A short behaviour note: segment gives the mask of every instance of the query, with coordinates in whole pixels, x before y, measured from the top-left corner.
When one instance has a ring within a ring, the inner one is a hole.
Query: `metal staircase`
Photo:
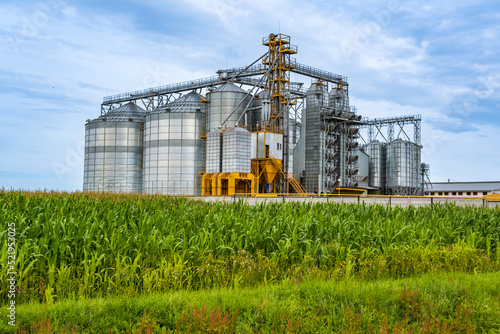
[[[277,159],[271,158],[272,163],[279,172],[279,174],[284,182],[281,183],[287,184],[285,183],[288,182],[299,196],[306,196],[307,194],[305,190],[301,184],[295,177],[292,173],[285,172],[282,168],[282,164]],[[283,188],[284,188],[282,184],[281,188]],[[283,192],[283,189],[282,190],[281,192]]]

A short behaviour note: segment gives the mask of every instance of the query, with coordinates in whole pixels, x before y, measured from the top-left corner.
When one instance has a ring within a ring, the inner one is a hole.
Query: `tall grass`
[[[157,196],[67,193],[37,193],[0,191],[1,282],[5,282],[7,255],[7,222],[16,223],[17,241],[18,301],[37,300],[50,304],[59,299],[184,289],[252,286],[289,279],[300,280],[306,277],[346,280],[353,278],[369,279],[406,277],[439,270],[471,272],[500,270],[500,209],[460,207],[451,204],[428,207],[391,208],[379,205],[354,205],[331,203],[275,203],[249,206],[242,203],[213,203]],[[6,301],[6,293],[2,286],[1,297],[2,303]]]
[[[123,296],[62,301],[53,305],[23,304],[18,307],[18,333],[227,333],[416,333],[498,333],[500,329],[500,272],[481,274],[445,273],[431,273],[419,277],[396,280],[357,281],[341,282],[312,280],[297,284],[290,282],[248,289],[220,289],[196,291],[171,291],[162,293],[144,294],[131,298]],[[0,321],[0,333],[13,333],[15,329]],[[0,317],[5,318],[7,308],[0,308]]]

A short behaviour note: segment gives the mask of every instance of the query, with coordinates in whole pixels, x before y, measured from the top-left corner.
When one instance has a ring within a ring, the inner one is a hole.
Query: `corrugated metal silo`
[[[250,100],[250,96],[246,96],[247,92],[233,84],[228,82],[222,85],[210,93],[210,101],[208,109],[207,126],[208,131],[216,129],[231,115],[226,125],[230,127],[234,126],[240,117]],[[242,117],[241,121],[244,125],[246,119]],[[232,111],[239,105],[239,106],[231,116]],[[245,101],[240,104],[243,99]]]
[[[397,139],[387,144],[386,163],[386,184],[388,188],[397,189],[401,189],[418,188],[418,167],[419,145],[412,142]]]
[[[194,91],[170,103],[166,107],[147,114],[145,121],[144,162],[143,185],[143,193],[153,194],[157,193],[173,195],[199,195],[201,191],[201,177],[199,173],[204,165],[205,141],[199,137],[204,129],[205,116],[204,111],[204,105],[200,102],[201,96]]]
[[[308,90],[306,96],[306,103],[305,114],[301,118],[306,120],[305,129],[305,188],[308,193],[320,193],[324,192],[325,184],[325,156],[326,150],[325,143],[325,133],[321,127],[322,123],[320,120],[320,112],[322,108],[328,106],[328,93],[325,86],[318,84],[313,84]]]
[[[97,118],[88,122],[85,126],[84,182],[83,187],[84,191],[136,192],[140,193],[142,189],[142,165],[143,143],[143,126],[145,110],[132,103],[128,103]]]
[[[365,151],[369,156],[369,185],[372,187],[378,188],[380,189],[385,188],[386,180],[386,149],[384,144],[377,141],[373,141],[366,145]]]
[[[244,173],[251,173],[251,133],[246,129],[239,127],[231,127],[223,133],[222,173],[231,173],[235,172]]]
[[[289,161],[288,172],[292,174],[293,174],[294,170],[293,171],[294,165],[294,151],[296,144],[297,146],[296,139],[297,123],[295,119],[289,118],[289,128],[288,132],[289,146],[288,151],[289,149]]]
[[[252,102],[252,125],[256,128],[262,126],[262,122],[268,122],[270,118],[270,102],[268,98],[268,92],[263,90],[255,96]]]

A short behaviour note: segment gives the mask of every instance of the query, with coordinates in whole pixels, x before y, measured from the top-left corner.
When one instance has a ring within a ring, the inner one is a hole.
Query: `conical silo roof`
[[[241,88],[230,82],[228,82],[220,86],[212,92],[241,92],[246,94],[247,92]]]
[[[139,107],[133,103],[130,102],[117,108],[103,115],[96,119],[92,120],[92,122],[97,122],[112,121],[116,122],[125,121],[131,121],[142,122],[146,113],[146,112],[143,108]]]
[[[199,94],[195,92],[191,92],[186,94],[171,102],[164,106],[157,109],[152,113],[177,112],[204,112],[205,110],[203,103],[201,101],[203,97]]]
[[[228,129],[223,132],[228,134],[232,132],[246,132],[244,133],[250,132],[244,128],[240,127],[229,127]]]

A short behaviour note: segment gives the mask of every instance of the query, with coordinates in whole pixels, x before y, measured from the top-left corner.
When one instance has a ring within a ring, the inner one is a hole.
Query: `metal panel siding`
[[[247,93],[233,84],[228,83],[223,85],[216,90],[210,93],[210,102],[208,108],[207,123],[208,121],[207,130],[216,130],[224,122],[238,105],[239,106],[229,119],[225,126],[233,128],[250,100],[250,96],[246,96]],[[244,116],[241,120],[242,124],[246,124]],[[245,101],[240,104],[243,99]]]
[[[358,166],[359,172],[357,176],[355,178],[358,183],[359,186],[365,187],[369,186],[369,163],[370,157],[364,152],[358,149],[355,154],[359,157],[358,162]]]
[[[308,193],[319,193],[323,192],[323,177],[325,148],[324,145],[325,138],[324,133],[321,129],[320,113],[320,109],[328,104],[327,98],[328,94],[324,90],[323,86],[317,85],[312,85],[307,92],[306,100],[305,117],[306,121],[305,128],[305,188]]]
[[[245,129],[241,128],[234,128],[234,127],[227,130],[223,133],[223,146],[222,173],[229,173],[236,172],[245,173],[251,173],[251,133]]]
[[[146,116],[145,127],[145,140],[143,193],[153,194],[157,193],[173,195],[199,195],[201,191],[201,177],[199,173],[204,165],[204,153],[205,149],[204,140],[199,137],[204,129],[204,114],[200,111],[203,105],[199,102],[186,105],[182,104],[182,112],[176,112],[181,105],[175,106],[163,112]]]
[[[254,159],[258,158],[257,155],[257,138],[258,134],[256,133],[251,133],[251,159]]]
[[[103,121],[99,122],[93,121],[85,125],[85,135],[84,178],[83,191],[141,192],[142,182],[142,172],[141,168],[142,152],[142,123],[133,121],[128,122],[118,121]]]
[[[207,134],[207,144],[206,167],[206,173],[221,173],[221,160],[222,156],[221,147],[222,137],[221,139],[222,134],[218,131],[212,131]]]
[[[370,157],[369,160],[369,186],[377,188],[385,188],[386,184],[386,149],[385,145],[379,142],[369,142],[366,148],[366,151]]]
[[[262,159],[262,158],[266,158],[265,156],[266,134],[262,132],[258,133],[258,143],[256,144],[257,152],[257,158]]]
[[[271,157],[277,159],[282,160],[283,158],[283,134],[267,133],[266,138],[266,145],[269,145]],[[280,149],[278,149],[278,144],[280,144]]]
[[[386,173],[387,187],[392,188],[418,188],[419,184],[418,180],[420,151],[420,147],[416,144],[411,142],[400,140],[398,139],[387,144],[386,169]]]

